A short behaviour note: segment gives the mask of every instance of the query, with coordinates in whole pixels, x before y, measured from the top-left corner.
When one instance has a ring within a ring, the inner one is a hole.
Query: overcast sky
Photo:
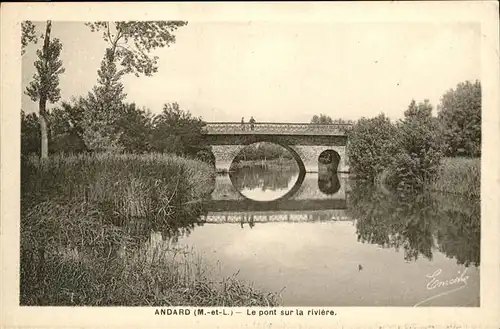
[[[191,21],[176,32],[177,42],[171,46],[154,52],[159,58],[159,71],[152,77],[127,76],[123,79],[128,101],[148,108],[155,113],[161,112],[164,103],[177,101],[183,109],[208,121],[239,121],[243,115],[247,120],[252,114],[258,121],[309,122],[314,114],[324,113],[334,118],[356,119],[362,116],[371,117],[383,111],[393,119],[400,118],[411,100],[423,101],[428,98],[435,108],[442,94],[462,81],[480,79],[480,25],[468,24],[394,23],[311,23],[275,22],[207,23]],[[106,47],[100,33],[92,33],[82,22],[53,22],[52,36],[60,39],[63,45],[61,57],[66,71],[59,80],[63,100],[68,100],[73,96],[85,95],[96,83],[98,69]],[[41,42],[28,47],[23,59],[23,91],[34,74],[35,49],[41,46]],[[37,104],[24,95],[21,103],[25,111],[37,111]],[[37,28],[42,31],[44,24],[37,24]]]

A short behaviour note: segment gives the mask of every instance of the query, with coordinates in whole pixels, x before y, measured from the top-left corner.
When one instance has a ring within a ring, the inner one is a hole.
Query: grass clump
[[[114,224],[122,224],[134,218],[146,219],[152,229],[184,226],[190,215],[198,213],[200,206],[193,200],[201,200],[209,191],[212,179],[212,170],[206,165],[198,161],[184,159],[176,156],[156,154],[142,155],[99,155],[57,156],[51,157],[50,160],[41,162],[33,156],[22,163],[22,202],[25,209],[46,201],[56,201],[60,204],[76,201],[89,203],[104,211],[108,217],[112,217]]]
[[[445,158],[438,170],[436,177],[429,185],[429,190],[449,193],[458,194],[470,197],[480,197],[481,169],[481,163],[480,158]]]

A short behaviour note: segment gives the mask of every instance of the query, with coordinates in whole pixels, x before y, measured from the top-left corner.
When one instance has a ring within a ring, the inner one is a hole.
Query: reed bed
[[[463,195],[467,197],[480,197],[481,173],[481,163],[480,158],[445,158],[442,163],[438,171],[436,178],[429,185],[429,190],[433,191],[449,193]]]
[[[180,250],[171,243],[176,235],[192,228],[203,211],[200,200],[211,191],[215,174],[209,166],[200,162],[164,154],[136,155],[99,155],[55,156],[43,161],[33,158],[23,158],[21,164],[21,305],[77,305],[96,306],[100,305],[131,306],[164,305],[229,306],[277,305],[277,296],[257,291],[249,284],[232,277],[215,280],[201,258],[192,250]],[[172,238],[155,242],[153,231]]]

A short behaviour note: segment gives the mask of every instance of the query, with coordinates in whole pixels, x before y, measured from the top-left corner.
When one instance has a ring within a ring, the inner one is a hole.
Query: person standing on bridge
[[[249,121],[250,125],[250,129],[253,130],[254,130],[254,125],[256,121],[253,117],[252,115]]]
[[[241,120],[241,130],[244,131],[245,130],[245,126],[244,117],[242,117]]]

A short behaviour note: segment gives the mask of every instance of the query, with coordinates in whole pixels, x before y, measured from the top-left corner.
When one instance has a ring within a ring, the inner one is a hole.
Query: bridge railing
[[[346,132],[352,129],[352,124],[320,124],[298,123],[273,123],[263,122],[254,124],[237,122],[208,122],[203,129],[204,132],[209,134],[212,133],[272,133],[326,133],[330,134],[336,132]]]

